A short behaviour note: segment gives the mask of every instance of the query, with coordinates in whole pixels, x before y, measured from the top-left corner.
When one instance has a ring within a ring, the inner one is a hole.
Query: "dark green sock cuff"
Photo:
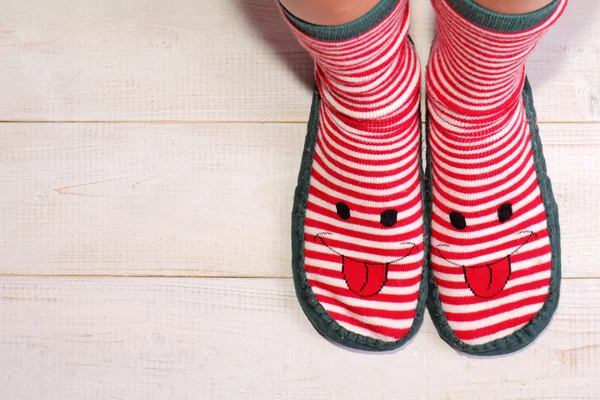
[[[446,0],[457,12],[470,21],[484,28],[500,32],[516,32],[528,30],[540,24],[548,18],[556,9],[560,0],[553,0],[550,4],[543,8],[534,12],[523,14],[514,15],[497,13],[487,9],[477,4],[472,0]]]
[[[368,31],[384,19],[394,8],[399,0],[381,0],[377,5],[366,14],[360,18],[356,20],[343,25],[331,26],[318,25],[307,22],[296,17],[292,14],[280,4],[285,15],[292,24],[301,31],[316,39],[328,41],[338,41],[347,40],[360,35]]]

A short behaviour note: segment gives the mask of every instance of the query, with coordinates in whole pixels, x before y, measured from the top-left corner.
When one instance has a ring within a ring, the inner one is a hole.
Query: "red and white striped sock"
[[[419,151],[420,146],[419,101],[420,68],[416,52],[407,37],[409,22],[408,0],[399,0],[377,24],[357,36],[340,40],[322,40],[299,29],[296,24],[290,24],[295,35],[315,60],[317,85],[321,100],[318,116],[318,130],[306,205],[304,224],[304,267],[310,289],[329,317],[351,334],[346,337],[369,339],[368,343],[396,343],[407,335],[414,325],[419,295],[424,256]]]
[[[509,29],[502,31],[485,28],[467,18],[446,0],[432,0],[437,16],[438,34],[433,45],[427,75],[429,146],[431,154],[433,188],[431,262],[442,310],[449,326],[459,341],[469,346],[482,345],[510,336],[531,322],[545,304],[550,292],[552,261],[546,210],[540,190],[522,91],[525,83],[525,61],[545,31],[559,18],[566,4],[566,0],[560,0],[546,18],[536,25],[524,30]]]

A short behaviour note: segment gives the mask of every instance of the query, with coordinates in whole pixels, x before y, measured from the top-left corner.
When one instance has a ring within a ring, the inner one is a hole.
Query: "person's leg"
[[[281,0],[282,5],[291,13],[300,19],[318,25],[338,25],[347,23],[356,20],[365,14],[377,4],[380,0]],[[509,14],[522,14],[532,12],[542,8],[550,4],[552,0],[473,0],[478,4],[494,12]]]
[[[419,96],[420,69],[415,50],[407,36],[409,24],[408,0],[381,0],[363,16],[346,24],[332,26],[316,25],[313,18],[307,21],[292,13],[293,8],[282,10],[294,34],[315,60],[316,87],[293,211],[293,272],[298,299],[314,326],[327,337],[347,346],[374,351],[389,350],[402,345],[416,332],[423,318],[427,285],[423,271],[424,253],[419,149],[420,145]]]
[[[459,350],[478,355],[494,355],[516,351],[535,339],[548,323],[558,303],[560,275],[560,248],[556,205],[546,172],[531,95],[525,72],[525,62],[541,37],[561,15],[567,0],[554,0],[541,9],[521,14],[498,13],[481,6],[482,0],[432,0],[437,17],[438,33],[433,46],[427,72],[429,158],[427,182],[431,182],[431,210],[427,209],[426,220],[431,214],[431,263],[433,274],[429,304],[432,317],[442,338]]]
[[[280,0],[281,4],[292,14],[296,17],[307,22],[318,25],[325,25],[329,26],[345,24],[358,19],[375,7],[379,2],[379,0]]]
[[[541,9],[550,4],[553,0],[472,0],[477,4],[493,12],[505,14],[514,14],[512,15],[530,13]]]

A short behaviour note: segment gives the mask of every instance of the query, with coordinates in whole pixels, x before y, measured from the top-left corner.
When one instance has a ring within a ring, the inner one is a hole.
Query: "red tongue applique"
[[[499,261],[492,264],[472,267],[463,267],[466,281],[472,292],[478,297],[488,299],[493,297],[503,290],[508,280],[511,273],[511,268],[510,257],[506,257]]]
[[[362,297],[369,297],[378,293],[386,283],[388,268],[388,264],[362,262],[345,257],[342,257],[343,271],[345,279],[349,289],[354,293]]]

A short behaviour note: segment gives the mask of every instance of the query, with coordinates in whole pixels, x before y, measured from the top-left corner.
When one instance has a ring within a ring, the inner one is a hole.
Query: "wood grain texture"
[[[600,298],[599,280],[565,280],[559,310],[549,328],[534,345],[514,355],[490,358],[475,358],[456,353],[439,338],[428,316],[417,337],[401,350],[388,354],[367,354],[340,348],[324,340],[313,328],[298,306],[290,279],[272,279],[86,278],[4,278],[0,279],[0,355],[0,399],[82,400],[95,399],[206,399],[248,400],[281,399],[476,399],[597,399],[600,395]]]
[[[39,124],[0,124],[0,274],[149,275],[269,277],[290,277],[290,213],[305,131],[304,124],[165,124],[65,123]],[[549,169],[560,209],[563,243],[563,270],[566,277],[599,277],[600,251],[595,243],[600,229],[600,193],[599,124],[543,124],[541,128]]]
[[[439,338],[428,316],[416,338],[399,351],[381,356],[340,349],[320,337],[300,310],[290,278],[290,214],[312,92],[312,63],[279,16],[274,0],[86,0],[20,1],[0,0],[0,356],[0,400],[139,400],[470,399],[600,399],[600,281],[598,235],[600,228],[600,137],[600,23],[600,1],[572,0],[563,19],[548,33],[528,62],[540,121],[551,122],[540,127],[561,216],[564,277],[563,285],[560,307],[550,327],[533,346],[511,356],[482,359],[457,354]],[[428,1],[413,0],[411,33],[424,65],[434,33],[434,16]]]
[[[166,2],[162,0],[97,0],[37,2],[0,0],[0,120],[56,121],[305,121],[308,117],[311,87],[312,62],[296,42],[278,13],[274,0],[228,0],[214,1],[178,0]],[[565,16],[543,40],[529,62],[529,72],[535,90],[541,122],[600,121],[600,76],[596,70],[600,62],[600,6],[597,1],[572,1]],[[428,1],[413,1],[413,26],[411,33],[425,66],[434,28],[433,13]]]

